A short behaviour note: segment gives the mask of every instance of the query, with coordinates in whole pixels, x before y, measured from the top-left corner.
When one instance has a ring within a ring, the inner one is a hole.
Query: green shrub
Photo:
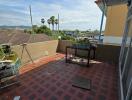
[[[81,39],[83,40],[79,39],[81,40],[76,40],[76,43],[81,44],[90,44],[90,41],[87,39]]]

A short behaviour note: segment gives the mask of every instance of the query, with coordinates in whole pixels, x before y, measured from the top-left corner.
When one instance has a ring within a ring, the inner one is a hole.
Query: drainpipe
[[[104,20],[106,7],[104,6],[106,6],[104,0],[103,3],[103,9],[101,21],[100,30],[100,31],[99,35],[100,33],[99,38],[99,42],[101,40],[101,36],[103,24]]]
[[[100,28],[100,31],[99,35],[100,33],[99,38],[99,42],[101,39],[102,27],[103,27],[104,15],[105,15],[103,10],[102,15]]]

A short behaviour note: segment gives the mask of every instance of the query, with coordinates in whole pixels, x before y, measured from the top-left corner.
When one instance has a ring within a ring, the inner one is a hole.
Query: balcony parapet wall
[[[57,48],[58,44],[58,40],[53,40],[49,41],[41,42],[32,43],[28,43],[26,46],[26,47],[28,51],[31,56],[32,59],[35,60],[45,56],[45,57],[48,56],[55,55],[56,53]],[[16,46],[12,46],[13,51],[15,51],[18,55],[18,56],[20,59],[22,54],[22,60],[21,58],[22,65],[24,65],[30,62],[31,62],[31,60],[27,53],[25,49],[24,49],[23,56],[22,53],[22,49],[23,47],[20,45],[14,45]]]
[[[121,46],[116,44],[98,44],[98,46],[96,52],[96,60],[101,61],[103,61],[111,63],[118,64],[119,60],[120,50]],[[60,42],[59,40],[58,48],[58,52],[63,53],[65,53],[65,50],[66,46],[71,46],[72,44],[72,42],[70,41],[65,40],[61,40]],[[78,55],[84,56],[84,58],[86,54],[87,56],[87,52],[85,51],[78,50]],[[68,50],[70,51],[68,52],[73,54],[75,52],[72,50]]]

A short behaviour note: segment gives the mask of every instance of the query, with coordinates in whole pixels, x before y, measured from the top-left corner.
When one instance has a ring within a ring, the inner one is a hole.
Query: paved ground
[[[57,54],[57,55],[40,59],[33,64],[29,64],[21,69],[20,72],[21,73],[20,78],[20,83],[19,85],[15,85],[5,89],[0,92],[0,100],[11,100],[16,96],[21,96],[21,100],[118,100],[117,85],[117,66],[106,63],[105,62],[91,61],[90,67],[82,67],[78,65],[74,64],[66,64],[64,60],[64,55],[60,54]],[[79,75],[92,80],[92,86],[91,90],[85,90],[78,88],[72,86],[72,79],[75,75]]]

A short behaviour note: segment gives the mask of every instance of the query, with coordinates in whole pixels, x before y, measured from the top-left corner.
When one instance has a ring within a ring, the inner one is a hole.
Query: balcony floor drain
[[[75,76],[72,81],[74,82],[72,82],[72,86],[73,86],[84,89],[89,90],[91,89],[91,80],[88,79],[81,76]]]

